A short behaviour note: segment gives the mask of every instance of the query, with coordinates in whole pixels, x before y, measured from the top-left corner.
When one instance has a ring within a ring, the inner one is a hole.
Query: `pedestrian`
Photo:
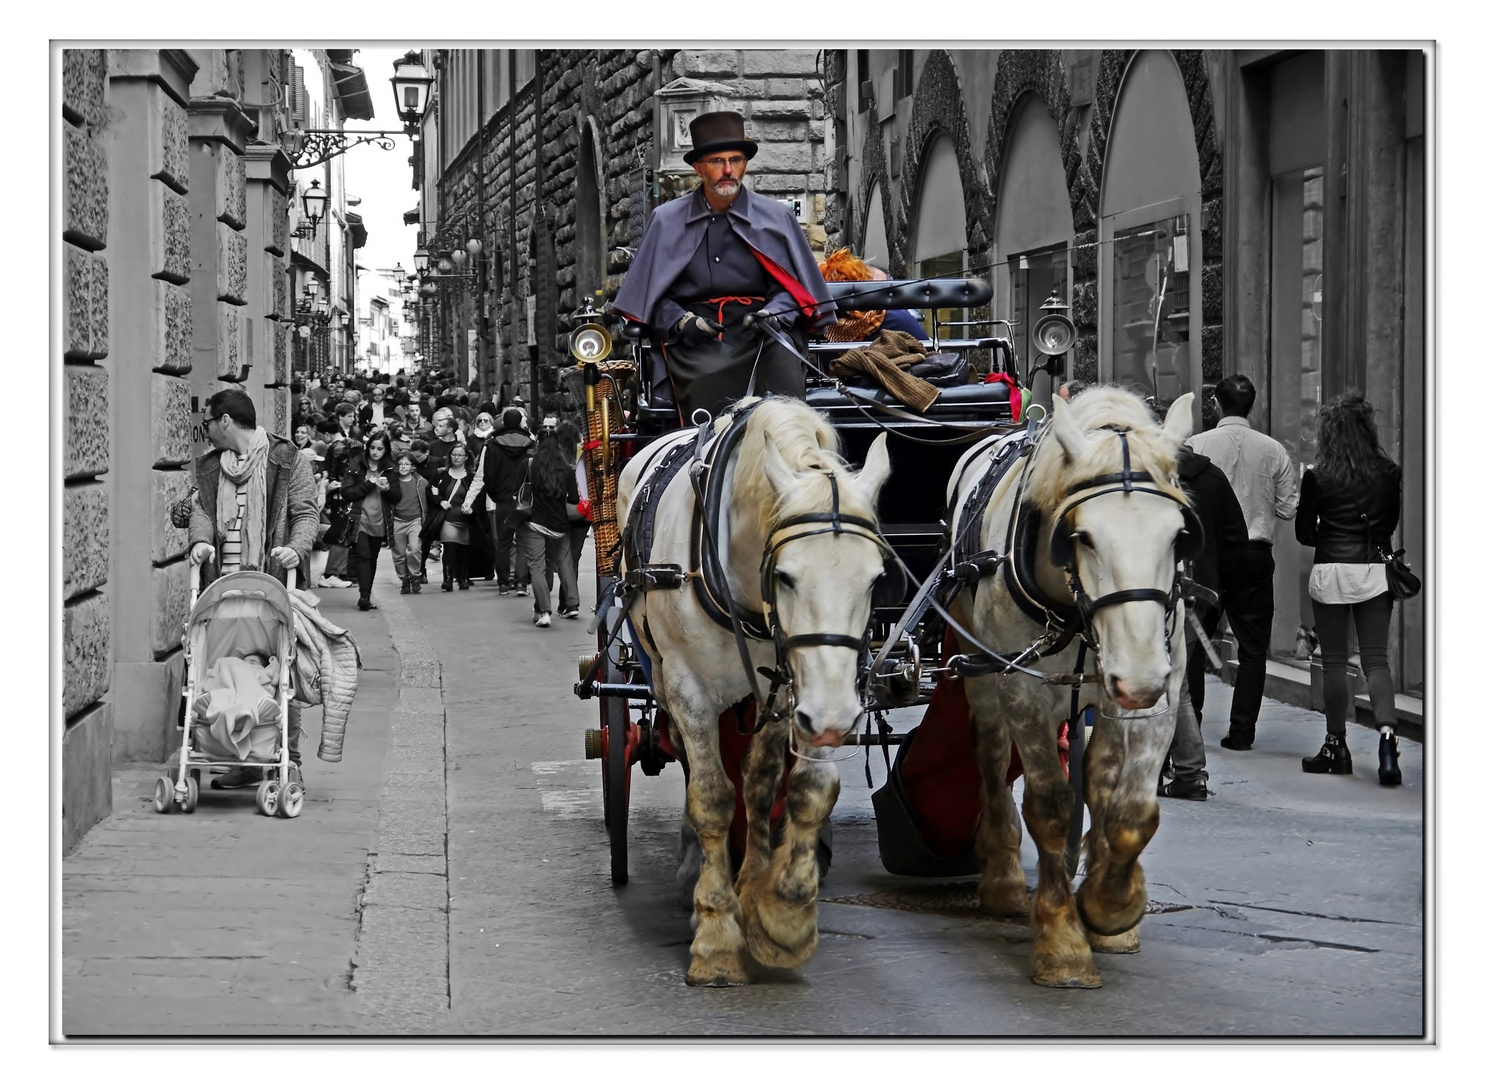
[[[1243,513],[1226,475],[1207,457],[1182,447],[1178,466],[1180,482],[1198,516],[1202,530],[1202,549],[1192,565],[1192,581],[1218,595],[1215,603],[1203,598],[1187,601],[1207,640],[1214,638],[1222,615],[1220,566],[1234,564],[1241,559],[1249,537]],[[1201,728],[1205,691],[1206,647],[1191,624],[1185,627],[1187,655],[1185,693],[1176,704],[1175,734],[1157,792],[1159,796],[1200,801],[1208,798],[1206,760]]]
[[[581,435],[576,425],[570,421],[563,421],[556,430],[561,444],[574,464],[578,498],[576,504],[568,504],[568,541],[573,567],[574,580],[578,582],[580,591],[580,557],[589,531],[592,526],[586,465],[586,461],[580,454]]]
[[[401,580],[401,595],[420,594],[424,572],[422,554],[421,531],[428,513],[427,481],[416,472],[413,458],[409,451],[397,451],[395,455],[396,475],[392,483],[392,497],[389,504],[391,516],[391,548],[396,570]]]
[[[543,628],[551,626],[551,580],[547,570],[548,561],[555,568],[560,579],[559,614],[564,618],[576,618],[581,606],[568,543],[567,505],[576,503],[579,497],[573,463],[553,429],[545,429],[539,440],[535,456],[528,468],[532,497],[532,512],[522,538],[530,576],[534,625]]]
[[[1319,409],[1316,461],[1303,477],[1295,530],[1299,543],[1315,548],[1308,588],[1320,644],[1324,680],[1325,742],[1317,753],[1301,760],[1305,773],[1352,774],[1352,759],[1345,743],[1346,722],[1353,690],[1348,672],[1352,625],[1380,739],[1378,755],[1378,782],[1386,787],[1400,784],[1393,682],[1387,657],[1393,598],[1379,553],[1393,551],[1391,536],[1399,521],[1401,505],[1401,469],[1383,450],[1378,435],[1374,407],[1354,388]]]
[[[431,503],[428,519],[423,529],[423,535],[442,542],[443,579],[440,590],[451,593],[455,582],[461,592],[470,588],[467,566],[467,549],[472,533],[470,521],[471,511],[464,503],[473,478],[467,467],[468,454],[465,443],[457,442],[450,449],[446,466],[437,476],[428,493]]]
[[[363,459],[357,443],[345,436],[340,427],[331,436],[326,457],[326,496],[324,514],[328,525],[322,537],[328,553],[319,584],[326,587],[339,588],[351,587],[353,582],[349,580],[349,550],[355,539],[357,524],[356,511],[342,491],[350,466],[350,458]]]
[[[433,436],[428,441],[433,471],[438,472],[446,468],[448,456],[452,448],[459,440],[457,424],[452,409],[444,407],[436,412],[433,417]]]
[[[304,422],[294,426],[292,442],[299,451],[310,458],[311,454],[312,435],[310,426]]]
[[[357,424],[357,409],[354,404],[344,401],[335,406],[333,413],[338,426],[337,430],[345,439],[362,440],[362,434]]]
[[[390,460],[390,441],[386,432],[378,431],[370,436],[363,449],[361,464],[351,464],[342,488],[343,496],[353,508],[357,519],[349,562],[359,589],[358,609],[362,611],[376,610],[371,595],[379,550],[393,532],[386,504],[391,496],[395,470]]]
[[[500,595],[522,594],[520,583],[522,575],[516,568],[517,554],[520,566],[525,567],[522,545],[517,542],[517,532],[524,530],[514,513],[516,496],[535,442],[523,427],[523,412],[511,406],[500,414],[500,431],[490,441],[490,451],[485,464],[484,482],[486,491],[494,504],[494,559]]]
[[[745,188],[742,181],[758,145],[744,136],[744,118],[734,111],[702,113],[689,123],[693,147],[683,156],[701,178],[700,187],[655,209],[612,308],[621,315],[648,326],[662,352],[683,423],[699,408],[713,414],[747,394],[772,392],[805,398],[802,353],[807,332],[835,323],[837,313],[803,230],[786,205]],[[750,315],[788,336],[796,349],[787,349],[755,327]]]
[[[197,496],[192,502],[188,536],[190,572],[197,573],[204,562],[213,560],[203,573],[205,586],[219,575],[251,570],[274,574],[309,564],[318,525],[312,464],[290,442],[259,427],[252,398],[239,389],[224,389],[209,397],[205,410],[207,437],[212,447],[196,459]],[[288,710],[288,753],[293,766],[292,779],[300,782],[300,707],[293,699]],[[215,787],[239,787],[258,782],[260,769],[235,768],[212,782]]]
[[[386,387],[382,384],[375,384],[370,391],[370,400],[361,406],[358,413],[360,426],[366,431],[372,431],[383,427],[388,419],[394,415],[393,405],[386,400]]]
[[[1211,459],[1226,475],[1243,511],[1249,540],[1241,558],[1223,576],[1227,615],[1237,643],[1238,664],[1227,733],[1221,740],[1222,747],[1242,752],[1252,748],[1266,677],[1266,664],[1274,611],[1274,570],[1273,542],[1277,519],[1294,519],[1297,502],[1294,465],[1283,445],[1252,428],[1247,418],[1257,394],[1249,378],[1237,373],[1221,380],[1214,391],[1223,415],[1215,429],[1197,434],[1186,441],[1186,447]]]
[[[475,536],[469,548],[469,575],[487,581],[496,577],[494,542],[494,505],[486,488],[487,466],[490,444],[495,436],[494,415],[486,406],[476,412],[473,428],[466,441],[475,476],[469,497],[474,519],[473,524],[480,526],[483,534],[482,542]]]

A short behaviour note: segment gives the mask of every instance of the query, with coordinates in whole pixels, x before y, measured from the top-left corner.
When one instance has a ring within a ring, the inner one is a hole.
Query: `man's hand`
[[[758,327],[776,330],[782,333],[787,333],[796,325],[797,313],[792,311],[766,315],[761,312],[746,315],[743,320],[744,328]]]
[[[283,569],[292,569],[299,565],[300,558],[296,551],[285,546],[272,549],[269,554]]]
[[[723,331],[723,325],[699,315],[688,313],[677,323],[678,340],[689,345],[700,345],[716,338]]]
[[[199,566],[204,562],[213,559],[214,549],[210,543],[200,542],[193,545],[189,557],[190,564],[194,567]]]

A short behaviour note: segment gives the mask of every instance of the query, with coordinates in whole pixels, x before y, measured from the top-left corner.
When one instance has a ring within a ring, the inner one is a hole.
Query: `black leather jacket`
[[[1399,521],[1401,502],[1401,470],[1394,462],[1384,461],[1381,474],[1372,485],[1353,494],[1349,488],[1328,480],[1322,481],[1312,468],[1303,477],[1295,526],[1296,538],[1302,545],[1315,547],[1314,563],[1368,563],[1377,561],[1376,551],[1369,547],[1369,530],[1372,543],[1386,552],[1392,552],[1391,535]]]

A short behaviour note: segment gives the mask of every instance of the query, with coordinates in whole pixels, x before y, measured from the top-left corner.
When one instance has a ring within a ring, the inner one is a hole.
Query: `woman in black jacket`
[[[388,504],[397,470],[391,460],[389,436],[381,430],[371,435],[365,443],[361,455],[350,455],[341,488],[343,497],[356,521],[353,544],[350,549],[349,563],[359,589],[358,609],[362,611],[375,610],[371,595],[379,550],[391,535],[391,519]]]
[[[1301,761],[1307,773],[1351,774],[1352,760],[1345,743],[1346,719],[1352,696],[1347,669],[1353,620],[1374,714],[1381,733],[1378,774],[1381,785],[1401,784],[1395,728],[1394,691],[1388,661],[1388,641],[1393,599],[1378,551],[1392,551],[1391,536],[1400,519],[1401,469],[1381,450],[1373,406],[1355,389],[1320,407],[1316,464],[1303,478],[1295,527],[1299,543],[1316,548],[1308,586],[1322,651],[1327,736],[1319,752]]]
[[[436,474],[429,495],[429,517],[423,536],[442,542],[443,581],[440,590],[451,592],[455,581],[460,591],[467,591],[470,587],[467,553],[469,544],[480,538],[474,535],[478,527],[475,513],[466,505],[471,486],[475,478],[469,467],[467,446],[460,440],[452,445],[446,467]]]
[[[576,504],[579,500],[574,465],[553,428],[543,431],[529,469],[533,506],[529,521],[522,531],[522,546],[529,570],[533,605],[533,623],[542,629],[551,625],[550,587],[546,571],[548,562],[555,567],[561,580],[560,613],[563,618],[577,618],[580,601],[568,540],[569,528],[567,506]]]

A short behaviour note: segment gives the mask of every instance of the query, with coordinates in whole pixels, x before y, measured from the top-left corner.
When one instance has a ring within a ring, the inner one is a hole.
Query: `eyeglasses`
[[[726,167],[737,169],[746,165],[747,159],[744,155],[735,155],[727,157],[717,156],[698,160],[698,164],[705,165],[715,170],[720,170]]]

